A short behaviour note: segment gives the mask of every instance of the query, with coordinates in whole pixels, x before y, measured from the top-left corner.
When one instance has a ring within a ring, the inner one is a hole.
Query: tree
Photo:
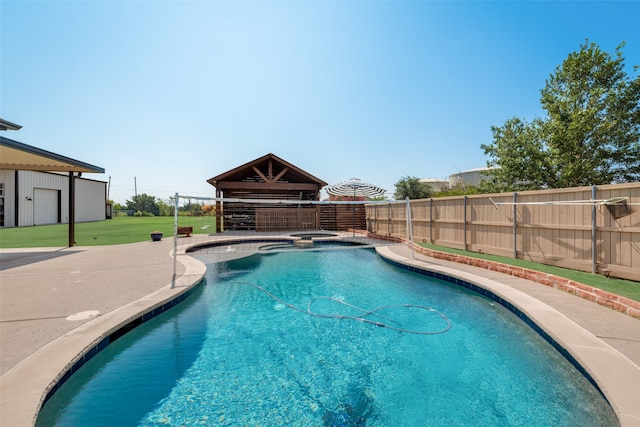
[[[127,200],[126,203],[127,209],[133,210],[137,212],[148,213],[155,215],[159,215],[159,208],[156,201],[155,197],[144,193],[139,195],[133,196],[131,200]]]
[[[396,200],[403,200],[407,198],[414,199],[429,198],[433,192],[431,186],[427,183],[421,182],[419,178],[407,176],[399,180],[395,185],[395,192],[394,196]]]
[[[202,216],[203,214],[202,205],[200,204],[189,201],[189,202],[185,204],[186,205],[180,207],[179,211],[184,213],[189,216]]]
[[[172,216],[174,215],[175,205],[172,201],[171,198],[168,200],[162,200],[158,198],[157,200],[156,198],[156,203],[158,207],[158,215],[161,216]]]
[[[489,154],[495,159],[487,163],[491,168],[488,172],[490,178],[481,182],[478,187],[486,192],[519,191],[538,189],[547,186],[553,172],[548,153],[545,148],[543,133],[544,123],[539,119],[529,123],[518,118],[508,119],[502,127],[492,127],[494,143],[492,146],[482,146],[485,150],[485,154]]]
[[[125,210],[126,208],[126,206],[112,200],[107,201],[112,204],[112,210],[116,211],[117,210]]]
[[[587,41],[578,52],[572,52],[547,80],[545,88],[541,90],[541,105],[547,116],[529,123],[517,118],[510,119],[501,127],[492,127],[493,144],[480,146],[491,157],[487,165],[496,168],[492,172],[494,180],[484,183],[483,187],[501,191],[512,190],[571,187],[636,181],[640,179],[640,76],[630,77],[624,72],[623,43],[617,47],[615,59],[594,44]]]

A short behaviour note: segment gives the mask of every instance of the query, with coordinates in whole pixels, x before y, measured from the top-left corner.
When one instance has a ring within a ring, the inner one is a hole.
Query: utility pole
[[[137,199],[137,181],[135,175],[134,177],[134,194],[136,197]]]

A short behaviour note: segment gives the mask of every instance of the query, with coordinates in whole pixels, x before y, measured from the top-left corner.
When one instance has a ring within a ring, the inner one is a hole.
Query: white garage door
[[[59,190],[38,189],[34,189],[34,195],[33,199],[34,205],[34,225],[54,224],[59,222]]]

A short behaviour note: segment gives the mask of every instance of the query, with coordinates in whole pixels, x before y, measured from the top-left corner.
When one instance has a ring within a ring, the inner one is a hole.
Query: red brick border
[[[577,282],[550,274],[524,268],[509,265],[493,261],[486,260],[428,249],[415,244],[413,249],[422,254],[434,258],[473,266],[499,272],[521,278],[561,290],[636,318],[640,320],[640,302]],[[405,244],[407,240],[388,236],[380,236],[370,232],[366,232],[368,237]]]

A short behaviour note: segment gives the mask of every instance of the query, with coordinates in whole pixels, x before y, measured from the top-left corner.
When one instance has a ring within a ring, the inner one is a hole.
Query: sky
[[[176,193],[199,197],[215,197],[215,188],[205,181],[270,152],[333,186],[354,177],[386,189],[391,199],[397,182],[406,177],[446,179],[454,173],[485,167],[488,159],[480,145],[492,143],[492,128],[515,116],[530,121],[545,114],[540,107],[540,91],[551,74],[588,39],[613,56],[622,41],[627,74],[635,77],[634,65],[640,65],[640,2],[590,1],[260,1],[161,0],[61,1],[0,0],[0,117],[24,127],[18,131],[3,132],[3,136],[106,169],[104,174],[84,174],[88,178],[108,182],[109,198],[120,204],[143,192],[165,201]]]

